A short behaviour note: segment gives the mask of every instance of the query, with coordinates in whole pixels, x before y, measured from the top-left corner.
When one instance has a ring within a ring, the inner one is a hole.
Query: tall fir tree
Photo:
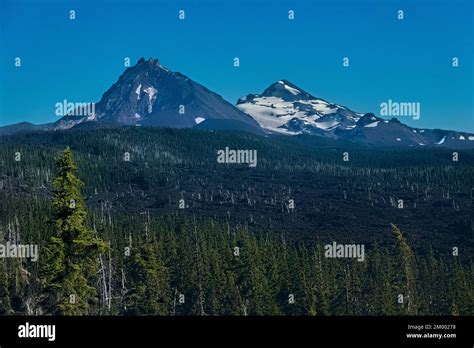
[[[82,315],[93,314],[97,301],[97,292],[95,286],[99,265],[99,253],[104,252],[107,248],[106,244],[101,240],[95,237],[93,231],[85,225],[87,214],[84,202],[80,189],[83,184],[75,175],[77,167],[74,162],[72,152],[68,146],[56,160],[58,172],[53,180],[53,200],[52,204],[53,210],[52,222],[53,234],[44,249],[45,259],[43,266],[44,292],[43,306],[46,313],[57,315]]]
[[[10,301],[9,284],[9,280],[7,272],[6,261],[0,259],[0,315],[7,315],[12,314],[12,310]]]
[[[169,275],[167,270],[159,259],[156,243],[152,242],[144,242],[132,256],[128,263],[128,270],[130,275],[129,284],[129,288],[125,296],[125,303],[124,314],[131,315],[169,315],[170,299]]]
[[[405,272],[406,282],[405,289],[406,293],[405,296],[407,299],[407,303],[406,310],[408,315],[417,315],[416,290],[416,275],[415,277],[416,264],[415,255],[411,249],[406,239],[403,235],[399,228],[395,225],[391,223],[392,230],[396,237],[399,243],[400,252]]]

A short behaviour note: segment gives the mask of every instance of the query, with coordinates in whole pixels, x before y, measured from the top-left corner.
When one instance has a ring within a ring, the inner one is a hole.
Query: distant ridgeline
[[[238,99],[235,106],[218,94],[181,73],[172,71],[162,65],[158,59],[147,59],[141,58],[134,66],[130,66],[121,74],[116,83],[106,90],[98,102],[82,102],[63,100],[55,103],[55,113],[58,118],[52,123],[37,125],[26,122],[0,127],[0,136],[35,130],[55,130],[129,126],[183,128],[192,128],[216,131],[221,130],[236,130],[264,136],[283,134],[288,136],[305,135],[384,147],[421,148],[426,147],[460,149],[474,149],[474,134],[463,131],[417,128],[401,123],[408,117],[414,120],[419,120],[421,116],[421,106],[419,102],[397,101],[390,99],[381,102],[378,114],[386,118],[376,117],[376,110],[367,110],[372,112],[356,112],[345,106],[316,97],[287,80],[279,80],[271,84],[260,94],[251,93]]]

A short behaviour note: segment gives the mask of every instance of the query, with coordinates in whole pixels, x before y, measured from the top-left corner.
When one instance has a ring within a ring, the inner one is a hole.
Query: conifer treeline
[[[324,256],[324,244],[316,240],[318,230],[314,232],[314,243],[299,242],[270,227],[249,230],[247,225],[233,220],[215,219],[182,213],[159,215],[144,211],[121,212],[107,207],[105,200],[101,206],[88,207],[88,217],[79,190],[79,182],[69,174],[75,169],[66,154],[59,170],[52,170],[51,157],[53,150],[34,143],[40,138],[33,138],[32,145],[22,145],[22,152],[31,158],[17,163],[8,161],[7,154],[17,149],[17,145],[3,145],[9,150],[0,155],[0,159],[6,178],[1,192],[0,209],[1,225],[0,242],[40,243],[40,257],[37,263],[22,259],[0,258],[0,314],[121,315],[340,315],[453,314],[474,315],[474,265],[471,256],[465,253],[455,256],[445,253],[438,254],[427,246],[422,252],[414,249],[410,240],[395,226],[386,225],[393,239],[392,243],[367,245],[364,263],[353,259],[329,259]],[[123,145],[135,130],[116,130],[87,145],[93,145],[105,140],[97,149],[79,143],[82,139],[75,133],[67,134],[67,140],[82,149],[79,163],[88,163],[81,177],[92,188],[109,191],[111,182],[127,182],[134,173],[125,167],[139,168],[142,180],[155,187],[160,185],[159,180],[181,166],[213,166],[213,160],[192,149],[182,155],[168,151],[167,143],[176,137],[176,130],[159,131],[163,139],[154,142],[157,131],[142,131],[146,140],[138,147]],[[461,194],[471,180],[472,168],[462,164],[457,172],[446,166],[425,166],[375,170],[356,164],[344,167],[336,164],[330,152],[314,155],[311,160],[296,152],[291,161],[272,154],[272,147],[279,144],[260,144],[260,140],[217,135],[228,141],[248,141],[268,155],[262,169],[286,166],[288,171],[310,170],[340,176],[383,180],[385,175],[409,188],[409,183],[426,181],[426,186],[433,190]],[[125,149],[133,149],[136,157],[135,162],[125,165],[120,159]],[[198,136],[210,140],[206,147],[216,147],[219,142],[205,133]],[[151,169],[143,156],[160,157]],[[44,191],[53,180],[53,203]],[[45,137],[62,138],[64,133],[50,134]],[[114,159],[112,164],[99,158]],[[377,161],[383,162],[383,156],[378,155]],[[61,166],[70,168],[61,173]]]
[[[112,225],[99,221],[99,214],[93,214],[91,221],[100,236],[110,243],[110,252],[101,253],[101,268],[95,277],[96,303],[80,314],[125,315],[388,315],[405,314],[432,315],[451,314],[474,315],[473,264],[459,257],[442,258],[431,252],[427,255],[413,256],[414,260],[407,260],[404,249],[399,246],[394,235],[394,245],[390,248],[374,245],[366,246],[366,259],[364,263],[349,259],[329,259],[324,257],[323,244],[310,247],[285,241],[285,237],[268,231],[256,235],[248,231],[245,226],[233,227],[210,220],[193,219],[183,216],[149,217],[114,217]],[[9,259],[0,259],[0,310],[2,314],[50,314],[41,304],[42,285],[41,272],[45,259],[41,258],[37,264]],[[413,269],[407,273],[404,267],[407,262],[412,263]],[[398,302],[403,294],[403,304]],[[290,303],[291,294],[295,303]]]

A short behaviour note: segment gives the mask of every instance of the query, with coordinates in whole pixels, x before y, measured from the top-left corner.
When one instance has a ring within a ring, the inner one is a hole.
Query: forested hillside
[[[20,259],[0,258],[0,313],[5,314],[54,314],[46,303],[44,269],[51,260],[44,253],[55,234],[54,178],[59,172],[54,160],[69,145],[77,167],[77,177],[83,181],[85,224],[97,241],[103,241],[107,247],[98,247],[98,270],[89,275],[95,291],[93,298],[78,314],[171,315],[315,315],[474,314],[473,213],[474,151],[456,151],[456,161],[452,150],[402,149],[378,148],[312,137],[261,137],[242,133],[130,127],[114,129],[92,129],[31,133],[0,137],[0,241],[40,244],[39,262]],[[366,255],[364,263],[353,259],[333,259],[325,257],[324,244],[333,243],[364,243]],[[217,163],[216,152],[225,148],[257,150],[258,166]],[[87,240],[89,233],[77,232]]]

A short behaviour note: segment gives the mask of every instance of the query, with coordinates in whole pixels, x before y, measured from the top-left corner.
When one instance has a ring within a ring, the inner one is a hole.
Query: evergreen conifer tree
[[[43,265],[44,293],[43,306],[47,314],[60,315],[82,315],[93,314],[94,307],[97,302],[97,294],[95,283],[99,265],[98,253],[106,251],[106,244],[101,240],[96,238],[92,230],[86,226],[86,220],[87,214],[83,198],[80,191],[82,183],[75,175],[77,167],[73,160],[72,152],[68,146],[56,160],[58,172],[53,180],[53,205],[52,222],[53,234],[44,249],[45,261]]]
[[[145,242],[131,257],[128,268],[130,276],[129,283],[129,288],[125,296],[125,314],[134,315],[165,315],[169,314],[170,295],[169,277],[168,272],[158,257],[158,252],[155,243]]]

